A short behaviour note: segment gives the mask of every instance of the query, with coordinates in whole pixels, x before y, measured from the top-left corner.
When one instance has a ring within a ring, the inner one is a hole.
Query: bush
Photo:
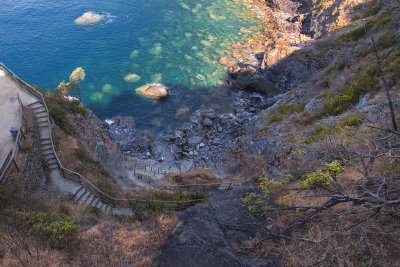
[[[337,179],[337,177],[343,170],[342,166],[341,166],[340,162],[336,161],[333,161],[329,163],[325,163],[325,166],[326,170],[321,170],[314,172],[308,173],[305,175],[305,179],[301,181],[299,181],[299,187],[303,189],[308,189],[323,186],[331,186],[333,182]]]
[[[305,175],[305,179],[301,181],[299,181],[299,187],[303,189],[316,188],[314,187],[325,186],[329,186],[332,184],[333,180],[328,171],[316,171],[316,172],[312,172]]]
[[[46,237],[49,241],[51,245],[55,246],[59,246],[65,244],[65,242],[70,240],[74,238],[78,230],[78,225],[74,218],[67,216],[60,218],[54,215],[49,214],[45,212],[27,211],[17,212],[17,216],[25,223],[38,234]]]
[[[331,77],[327,76],[322,80],[320,85],[324,88],[329,88],[330,86],[330,81],[331,83],[330,78]]]
[[[308,125],[312,124],[315,120],[315,117],[311,114],[307,112],[303,112],[297,120],[298,123],[302,125]]]
[[[59,126],[61,130],[68,134],[72,134],[73,132],[71,125],[69,123],[67,115],[72,114],[76,115],[79,114],[84,117],[86,117],[88,112],[87,109],[81,106],[79,102],[69,102],[65,100],[60,92],[57,91],[52,93],[45,93],[44,95],[46,103],[49,109],[50,116],[54,119],[55,123]]]
[[[341,115],[341,114],[359,101],[360,97],[366,93],[373,90],[379,83],[379,79],[377,73],[376,66],[372,66],[366,75],[361,75],[359,79],[346,86],[343,91],[335,96],[330,97],[326,99],[322,107],[320,114],[321,117]]]
[[[291,114],[304,111],[305,105],[304,103],[295,103],[291,104],[283,104],[279,105],[278,110],[278,111],[269,118],[269,122],[271,123],[281,121],[283,120],[285,116],[291,115]]]
[[[380,26],[384,26],[391,22],[392,21],[392,17],[390,13],[386,10],[385,10],[376,21],[376,24]]]
[[[139,200],[130,200],[129,204],[134,213],[134,219],[139,220],[143,220],[150,212],[154,212],[158,213],[163,212],[170,210],[175,210],[179,208],[177,205],[182,201],[188,201],[187,206],[184,206],[182,202],[180,208],[186,208],[191,205],[192,205],[191,200],[201,200],[205,201],[207,199],[207,195],[202,192],[172,192],[174,193],[163,191],[155,191],[149,196]]]
[[[325,125],[317,125],[312,133],[307,137],[305,142],[309,144],[320,140],[326,139],[327,136],[329,132],[329,127]]]
[[[352,114],[343,119],[337,124],[342,127],[354,127],[359,125],[363,122],[364,118],[362,115],[358,114]]]
[[[70,134],[72,133],[71,127],[69,123],[64,109],[57,105],[52,105],[50,106],[49,107],[49,111],[50,115],[58,126],[61,127],[59,128],[65,132],[65,133]]]
[[[175,175],[173,178],[176,183],[182,183],[183,179],[184,178],[180,175]]]
[[[396,43],[396,35],[391,31],[384,33],[377,41],[376,44],[378,49],[386,49],[395,45]]]
[[[371,7],[370,8],[364,15],[363,18],[365,18],[370,17],[375,15],[379,12],[381,8],[379,4],[376,4]]]
[[[351,31],[343,34],[340,38],[342,41],[347,42],[354,42],[366,37],[365,32],[365,30],[368,31],[373,27],[375,23],[378,23],[376,21],[372,20],[369,21],[365,23],[365,28],[362,26]],[[378,24],[380,24],[380,19],[379,17]]]

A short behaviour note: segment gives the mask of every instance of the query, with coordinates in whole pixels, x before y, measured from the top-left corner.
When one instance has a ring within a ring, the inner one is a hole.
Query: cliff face
[[[120,149],[116,143],[112,141],[108,133],[107,127],[92,111],[88,110],[86,116],[83,116],[79,114],[69,116],[70,123],[78,137],[81,144],[94,159],[99,161],[102,165],[116,176],[119,176],[123,174],[122,166],[123,156]]]

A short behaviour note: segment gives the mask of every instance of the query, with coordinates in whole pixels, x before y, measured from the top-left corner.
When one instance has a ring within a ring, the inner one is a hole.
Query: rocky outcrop
[[[89,11],[90,12],[86,12],[81,16],[74,20],[76,21],[73,21],[77,24],[92,24],[100,22],[103,18],[103,15],[99,14]]]
[[[241,198],[246,195],[246,191],[240,190],[234,190],[230,192],[225,191],[219,192],[215,192],[207,204],[199,204],[185,211],[180,218],[181,223],[176,230],[163,249],[161,254],[156,261],[156,265],[165,267],[174,266],[194,266],[224,267],[239,266],[270,267],[281,266],[280,259],[278,255],[272,253],[258,258],[249,256],[244,253],[237,253],[234,248],[234,245],[255,237],[258,231],[257,226],[259,222],[253,221],[249,216],[246,207]]]
[[[109,135],[107,126],[91,111],[87,110],[86,116],[78,114],[69,116],[70,123],[79,138],[80,142],[93,158],[99,161],[107,169],[117,176],[121,175],[122,171],[122,162],[123,156],[121,151],[117,144],[112,141]]]
[[[155,99],[159,99],[167,97],[169,93],[168,90],[168,88],[161,84],[155,83],[151,83],[153,84],[147,84],[138,88],[135,90],[137,93],[149,98]]]

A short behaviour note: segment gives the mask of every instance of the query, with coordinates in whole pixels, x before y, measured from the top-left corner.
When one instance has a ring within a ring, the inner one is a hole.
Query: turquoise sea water
[[[224,78],[226,71],[218,62],[223,52],[232,44],[244,39],[246,36],[240,32],[240,28],[248,28],[257,22],[244,18],[245,7],[230,0],[87,0],[60,0],[56,1],[44,0],[2,0],[0,7],[0,59],[22,78],[47,90],[53,90],[63,80],[67,80],[71,72],[77,67],[82,66],[86,72],[86,78],[79,86],[84,104],[95,111],[98,116],[103,119],[119,115],[129,115],[134,117],[138,128],[149,128],[162,129],[174,124],[177,109],[184,107],[194,109],[213,100],[208,90]],[[167,99],[158,103],[142,98],[134,93],[135,88],[150,82],[160,82],[172,88],[172,95]],[[104,19],[99,23],[91,25],[75,25],[74,20],[88,10],[102,14]],[[129,81],[123,79],[129,74],[136,79]]]

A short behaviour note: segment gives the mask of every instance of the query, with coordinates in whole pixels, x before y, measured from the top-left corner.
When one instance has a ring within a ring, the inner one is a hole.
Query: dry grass
[[[170,173],[166,175],[166,177],[158,182],[158,186],[161,187],[165,187],[178,186],[194,184],[210,184],[219,182],[215,179],[215,177],[211,171],[207,169],[194,169],[187,172],[181,173]]]
[[[174,216],[160,215],[155,215],[150,220],[144,223],[129,224],[117,225],[109,222],[105,222],[93,227],[82,233],[79,242],[79,257],[77,254],[73,266],[96,266],[100,267],[117,266],[151,266],[154,259],[158,254],[160,248],[178,224],[178,220]]]
[[[104,192],[112,196],[117,196],[121,197],[121,188],[118,187],[116,179],[97,161],[92,158],[84,149],[76,138],[63,132],[63,131],[56,129],[53,132],[56,145],[56,151],[64,167],[79,173],[94,184]]]

